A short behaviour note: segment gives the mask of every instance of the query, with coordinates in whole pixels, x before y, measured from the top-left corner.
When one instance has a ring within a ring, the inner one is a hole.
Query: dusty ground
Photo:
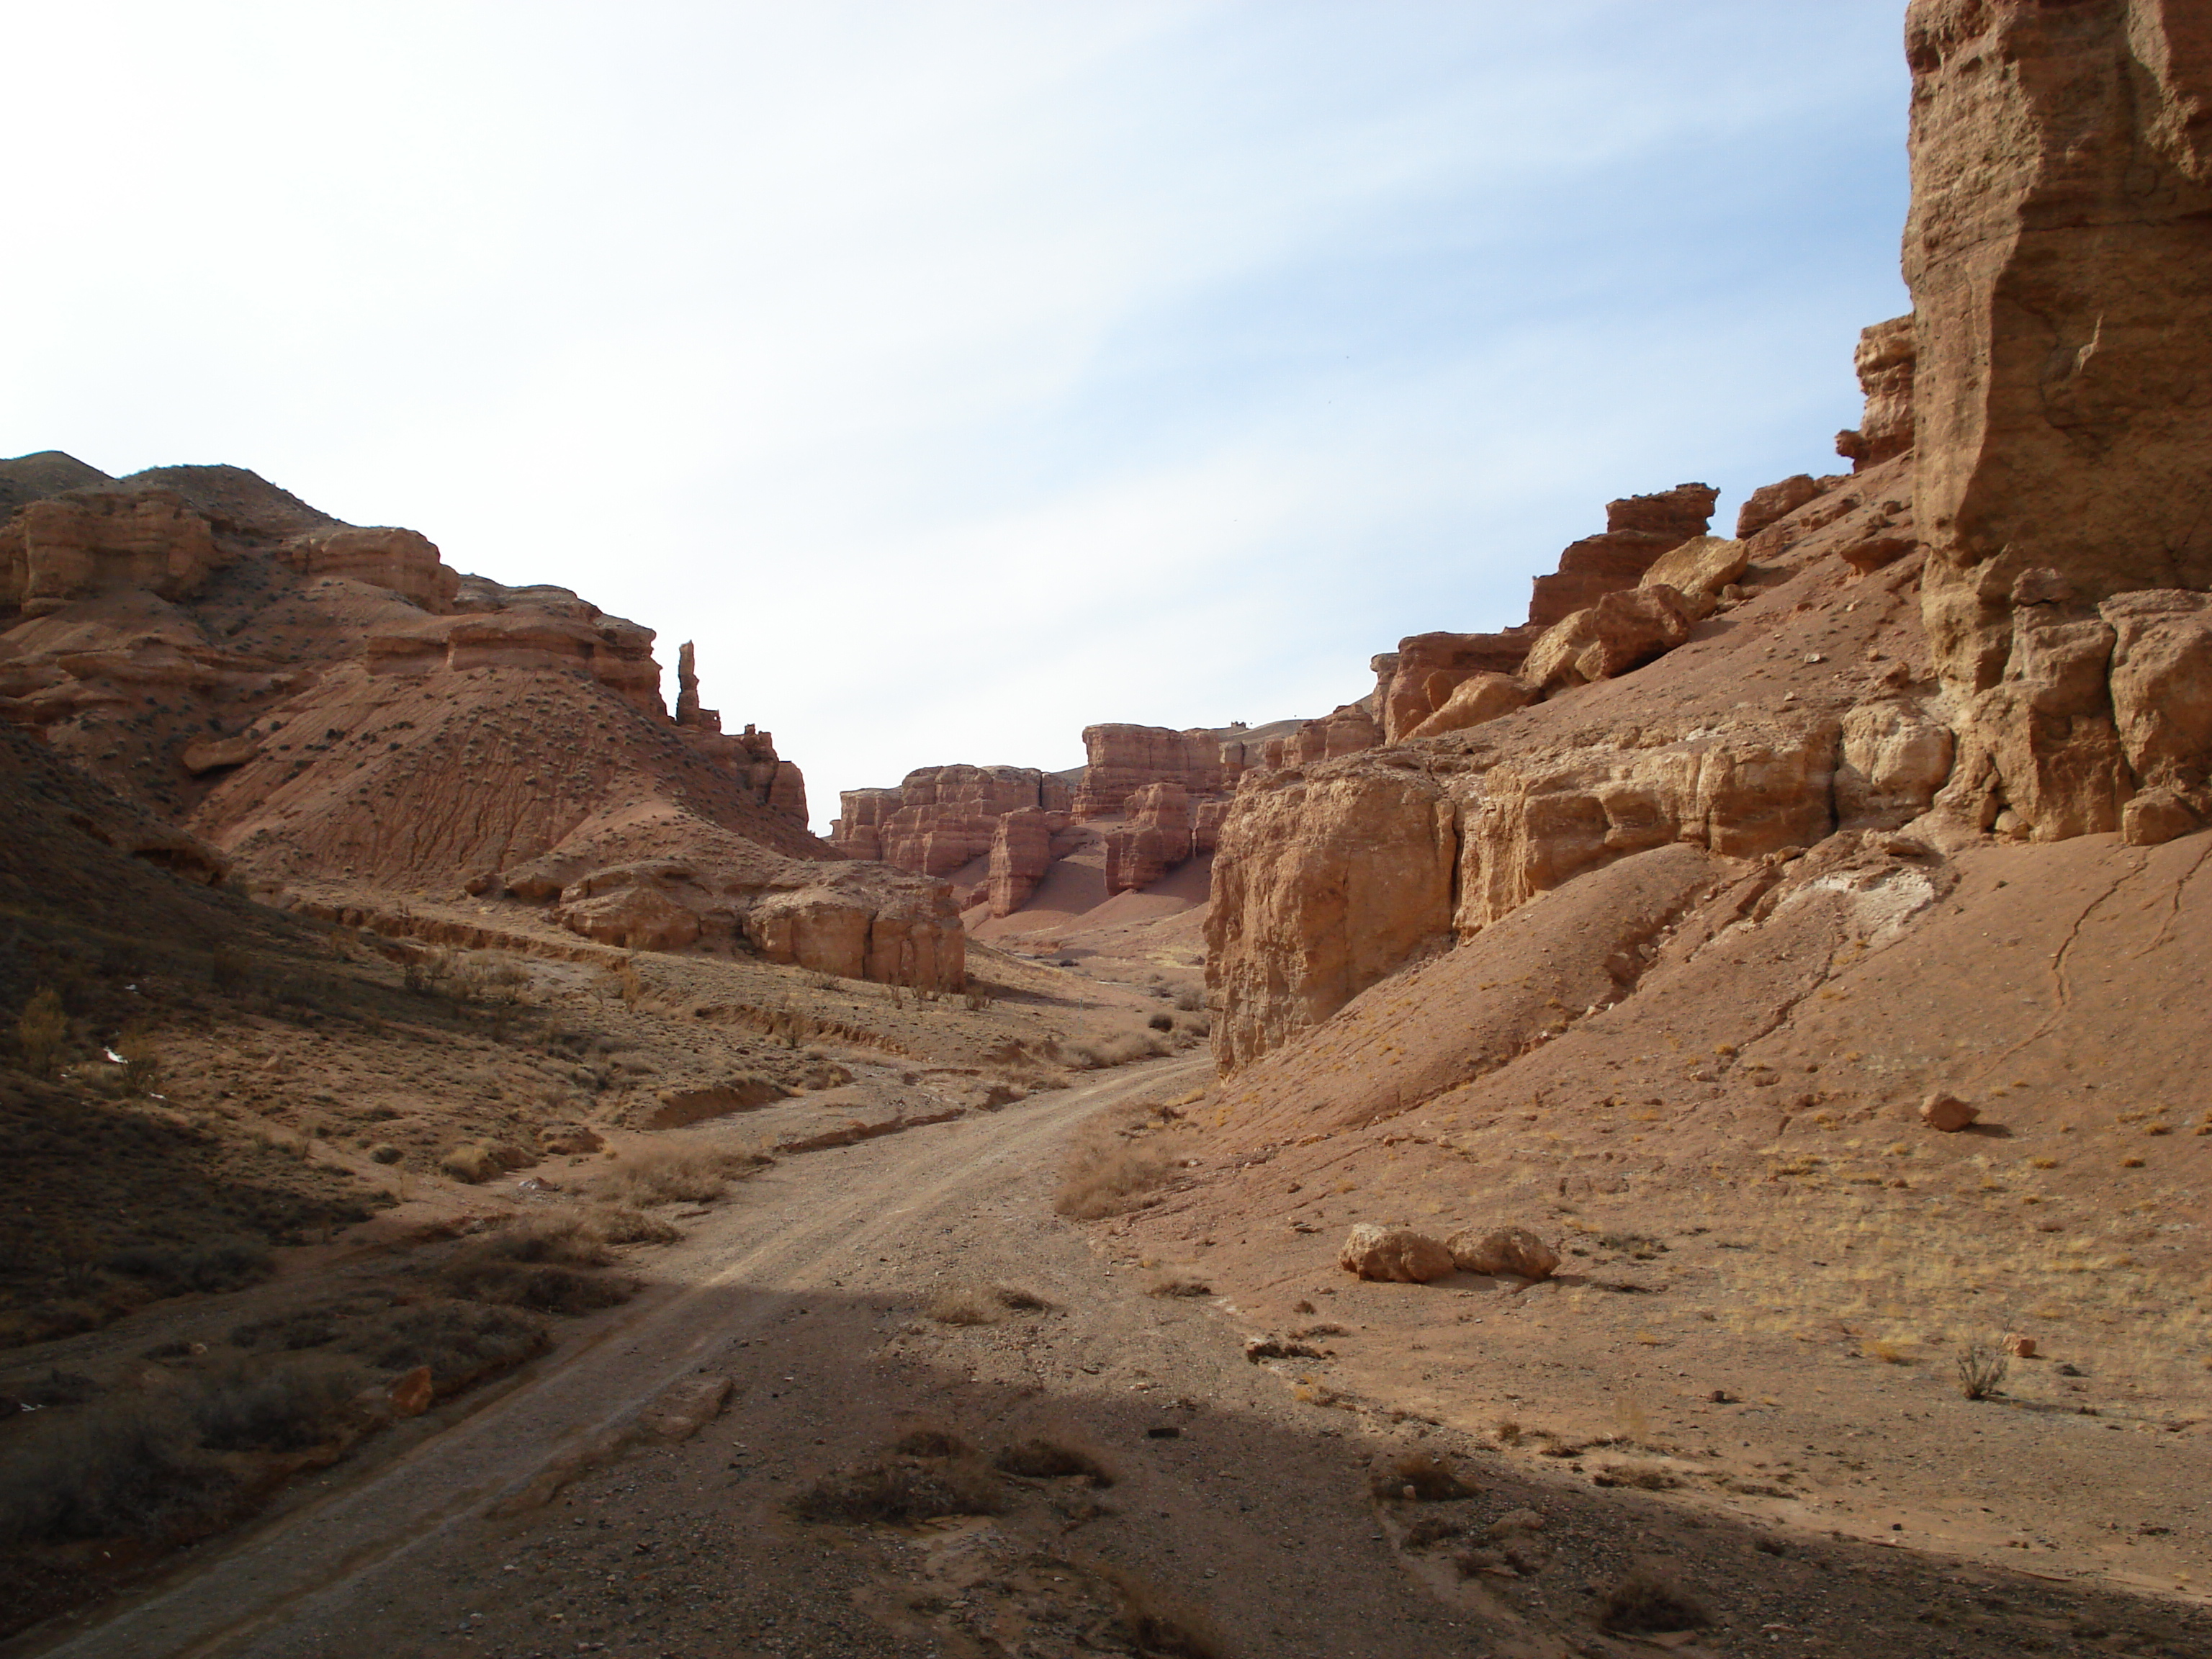
[[[784,1160],[686,1224],[685,1241],[632,1254],[651,1287],[467,1410],[398,1430],[386,1447],[305,1487],[289,1510],[98,1614],[21,1640],[9,1651],[105,1655],[936,1654],[1630,1654],[1641,1644],[1597,1630],[1600,1598],[1640,1559],[1706,1606],[1716,1624],[1662,1643],[1687,1652],[2013,1653],[2202,1653],[2212,1626],[2185,1603],[1956,1559],[1921,1530],[1870,1544],[1835,1539],[1820,1516],[1740,1514],[1700,1495],[1593,1486],[1589,1472],[1632,1449],[1542,1462],[1498,1449],[1424,1407],[1300,1382],[1341,1368],[1302,1360],[1247,1363],[1243,1339],[1272,1326],[1225,1296],[1152,1296],[1168,1269],[1052,1212],[1064,1147],[1087,1117],[1184,1097],[1205,1079],[1202,1060],[1169,1059],[964,1119]],[[1086,1452],[1113,1480],[1000,1478],[1004,1514],[900,1527],[800,1521],[789,1500],[921,1426],[955,1433],[987,1454],[1036,1436]],[[1523,1299],[1511,1316],[1495,1287],[1432,1291],[1315,1281],[1339,1319],[1438,1346],[1459,1317],[1543,1319],[1571,1287]],[[621,1439],[666,1388],[704,1376],[732,1380],[726,1409],[688,1440]],[[1437,1455],[1474,1488],[1455,1501],[1405,1502],[1394,1465],[1415,1450]],[[1049,1304],[962,1326],[929,1316],[943,1294],[1006,1286]],[[1931,1389],[1892,1401],[1949,1421],[1971,1409]]]

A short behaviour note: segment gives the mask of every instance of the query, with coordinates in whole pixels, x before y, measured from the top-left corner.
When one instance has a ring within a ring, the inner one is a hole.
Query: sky
[[[732,729],[756,722],[805,771],[817,828],[848,789],[941,763],[1077,765],[1084,726],[1113,720],[1182,727],[1319,715],[1371,690],[1368,659],[1412,632],[1509,626],[1565,543],[1602,528],[1605,501],[1698,480],[1721,489],[1720,531],[1749,489],[1795,472],[1838,471],[1832,436],[1858,419],[1850,356],[1859,328],[1909,308],[1898,274],[1907,87],[1898,0],[162,0],[14,8],[0,135],[10,167],[0,456],[59,448],[112,474],[191,461],[246,465],[344,520],[420,529],[456,568],[514,584],[554,582],[656,630],[672,699],[676,644],[696,640],[704,699]]]

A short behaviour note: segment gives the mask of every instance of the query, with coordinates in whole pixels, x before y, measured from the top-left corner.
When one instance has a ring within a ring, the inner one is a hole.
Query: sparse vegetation
[[[756,1152],[718,1152],[703,1147],[652,1146],[628,1153],[614,1162],[597,1184],[599,1197],[640,1210],[659,1205],[678,1202],[704,1203],[726,1194],[731,1176],[763,1167],[770,1160]]]
[[[69,1021],[59,994],[51,987],[43,987],[30,998],[17,1019],[15,1036],[26,1069],[40,1077],[52,1076],[58,1066],[69,1036]]]
[[[1014,1443],[1001,1449],[994,1460],[996,1468],[1008,1474],[1032,1479],[1087,1478],[1095,1487],[1112,1486],[1115,1477],[1097,1456],[1083,1448],[1039,1436]]]
[[[832,1522],[896,1524],[957,1516],[1000,1514],[1006,1506],[999,1480],[962,1448],[945,1454],[908,1455],[891,1452],[823,1479],[791,1501],[790,1509],[800,1519]]]
[[[1167,1182],[1175,1163],[1162,1148],[1133,1142],[1127,1132],[1096,1123],[1079,1140],[1069,1158],[1054,1205],[1058,1212],[1074,1220],[1098,1219],[1134,1208],[1141,1196]]]
[[[1663,1569],[1648,1563],[1635,1567],[1607,1593],[1601,1606],[1600,1622],[1604,1630],[1631,1635],[1668,1634],[1706,1627],[1713,1622],[1710,1613],[1698,1600]]]
[[[1005,1307],[993,1294],[969,1285],[941,1290],[933,1294],[924,1305],[924,1313],[936,1322],[956,1326],[980,1326],[998,1323],[1005,1317]]]
[[[2010,1359],[2002,1343],[1977,1339],[1962,1342],[1954,1360],[1960,1392],[1969,1401],[1982,1401],[1996,1393],[2008,1373]]]
[[[1388,1500],[1431,1502],[1455,1501],[1474,1496],[1475,1490],[1452,1468],[1430,1453],[1411,1452],[1395,1458],[1370,1479],[1374,1496]]]

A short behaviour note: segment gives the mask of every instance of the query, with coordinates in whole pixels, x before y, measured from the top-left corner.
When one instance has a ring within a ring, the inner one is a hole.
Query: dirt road
[[[1682,1652],[2015,1653],[2025,1650],[2191,1654],[2212,1649],[2189,1609],[1956,1566],[1911,1553],[1774,1534],[1670,1510],[1661,1498],[1528,1476],[1424,1422],[1300,1382],[1298,1361],[1247,1364],[1237,1310],[1220,1298],[1157,1297],[1154,1269],[1111,1260],[1049,1207],[1066,1137],[1091,1113],[1198,1082],[1203,1062],[1172,1060],[988,1114],[785,1162],[753,1180],[652,1265],[653,1289],[489,1406],[373,1471],[334,1474],[328,1491],[40,1650],[75,1659],[490,1655],[1072,1655],[1088,1652],[1348,1656],[1626,1654],[1650,1650],[1599,1629],[1604,1596],[1641,1559],[1713,1620]],[[1009,1479],[1005,1514],[906,1528],[802,1522],[791,1498],[923,1425],[992,1450],[1036,1438],[1090,1456],[1112,1480]],[[690,1441],[611,1443],[665,1388],[702,1375],[733,1380],[727,1412]],[[1450,1503],[1402,1502],[1389,1468],[1427,1451],[1467,1474],[1474,1495]],[[921,1316],[934,1293],[1003,1285],[1042,1304],[963,1326]]]

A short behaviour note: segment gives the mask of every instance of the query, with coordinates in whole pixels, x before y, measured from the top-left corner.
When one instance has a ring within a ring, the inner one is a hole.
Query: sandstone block
[[[1639,586],[1667,586],[1677,591],[1693,616],[1702,617],[1711,613],[1724,590],[1743,574],[1749,563],[1749,552],[1742,541],[1699,535],[1661,556],[1644,573]]]
[[[260,752],[260,740],[250,735],[240,735],[225,738],[203,738],[186,744],[179,758],[185,770],[197,775],[213,770],[242,764]]]
[[[1841,722],[1841,754],[1833,779],[1839,829],[1895,830],[1926,811],[1952,771],[1955,745],[1952,730],[1900,700],[1857,705],[1845,713]]]
[[[1520,678],[1540,691],[1556,691],[1620,676],[1661,655],[1686,640],[1695,620],[1680,594],[1669,586],[1656,585],[1606,594],[1592,605],[1560,621],[1534,642],[1522,667]]]
[[[2022,1333],[2007,1333],[2002,1339],[2002,1346],[2006,1353],[2013,1358],[2029,1358],[2038,1357],[2038,1342],[2034,1337]]]
[[[1425,1283],[1446,1276],[1455,1269],[1452,1253],[1440,1242],[1409,1229],[1360,1223],[1352,1227],[1340,1253],[1339,1267],[1364,1279],[1409,1283]]]
[[[702,928],[699,915],[651,885],[638,885],[621,888],[558,906],[553,914],[555,921],[585,937],[633,950],[669,951],[681,949],[697,941]]]
[[[1446,1243],[1453,1261],[1462,1271],[1494,1276],[1513,1276],[1535,1281],[1551,1276],[1561,1261],[1557,1250],[1528,1229],[1508,1226],[1481,1231],[1470,1229],[1454,1233]]]
[[[1443,703],[1405,736],[1410,738],[1433,736],[1482,724],[1528,705],[1537,696],[1534,689],[1516,676],[1492,672],[1476,672],[1460,681]]]
[[[2195,832],[2203,823],[2196,811],[2175,792],[2166,787],[2156,787],[2131,798],[2122,811],[2121,838],[2125,845],[2143,847],[2159,845]]]
[[[1798,474],[1753,491],[1740,509],[1735,533],[1737,539],[1746,538],[1784,518],[1814,499],[1820,492],[1820,486],[1810,475]]]
[[[1977,1107],[1948,1092],[1938,1091],[1926,1096],[1919,1109],[1920,1120],[1928,1127],[1942,1133],[1957,1133],[1966,1129],[1978,1121],[1979,1114]]]

